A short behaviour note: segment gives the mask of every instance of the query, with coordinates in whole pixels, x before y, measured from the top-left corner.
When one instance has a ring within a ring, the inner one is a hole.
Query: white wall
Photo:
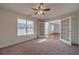
[[[0,48],[3,47],[14,44],[18,43],[29,40],[36,38],[37,38],[37,20],[33,19],[34,18],[29,18],[25,15],[12,11],[1,8],[0,9]],[[17,37],[17,33],[16,35],[17,31],[17,18],[20,17],[27,19],[30,19],[34,21],[35,23],[34,22],[35,28],[35,34],[34,35],[30,35],[26,36]]]

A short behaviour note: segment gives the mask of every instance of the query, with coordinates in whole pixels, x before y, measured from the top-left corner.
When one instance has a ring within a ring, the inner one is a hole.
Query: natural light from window
[[[27,34],[34,34],[34,22],[30,20],[27,20]]]
[[[20,18],[18,18],[17,21],[17,36],[29,35],[34,34],[34,21],[24,19]]]
[[[26,35],[26,20],[24,19],[19,18],[17,21],[17,34],[18,36],[25,35]]]

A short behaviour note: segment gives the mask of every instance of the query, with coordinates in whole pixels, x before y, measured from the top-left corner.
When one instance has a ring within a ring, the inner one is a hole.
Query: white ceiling
[[[45,12],[45,15],[34,15],[34,12],[31,8],[40,4],[35,3],[2,3],[1,5],[0,3],[0,7],[1,7],[15,11],[26,15],[29,15],[35,18],[40,19],[46,19],[55,17],[68,13],[75,11],[79,9],[79,4],[75,3],[69,3],[71,4],[65,3],[45,3],[46,6],[52,10]]]

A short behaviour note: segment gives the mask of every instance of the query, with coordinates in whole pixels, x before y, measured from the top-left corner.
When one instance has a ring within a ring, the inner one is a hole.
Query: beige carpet
[[[59,40],[47,39],[39,38],[41,39],[37,39],[30,41],[29,41],[16,45],[9,47],[0,49],[0,54],[3,55],[18,55],[16,54],[21,55],[75,55],[79,54],[79,46],[75,45],[70,46],[64,43]]]

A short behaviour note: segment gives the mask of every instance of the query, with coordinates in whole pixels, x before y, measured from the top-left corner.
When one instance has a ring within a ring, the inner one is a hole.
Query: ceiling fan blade
[[[50,11],[49,7],[48,9],[43,9],[43,11]]]
[[[40,9],[42,7],[40,6],[37,8]]]
[[[44,16],[44,13],[43,14]]]
[[[41,2],[38,8],[39,9],[41,9],[42,5],[43,7],[43,2],[42,4]]]
[[[32,9],[37,11],[39,9],[33,8]]]
[[[36,14],[38,14],[38,12],[33,13]]]
[[[40,3],[40,5],[44,5],[44,3]]]

